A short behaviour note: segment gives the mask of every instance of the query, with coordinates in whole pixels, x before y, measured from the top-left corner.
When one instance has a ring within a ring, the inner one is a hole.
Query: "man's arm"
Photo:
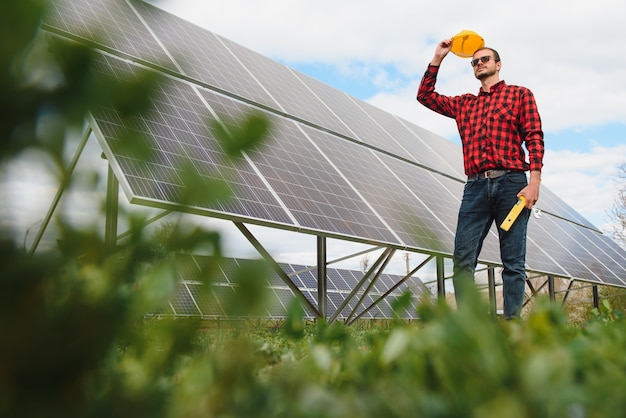
[[[531,209],[536,202],[538,201],[540,188],[541,178],[541,172],[536,170],[530,171],[529,182],[527,186],[518,193],[518,197],[523,195],[526,199],[526,203],[525,207]]]
[[[528,90],[524,96],[522,124],[525,144],[529,155],[530,173],[528,186],[520,191],[519,195],[524,195],[526,199],[526,207],[530,209],[537,201],[539,197],[541,178],[541,170],[543,165],[544,145],[543,134],[541,120],[532,91]]]
[[[452,42],[452,38],[448,38],[443,40],[437,45],[434,56],[429,65],[439,66],[443,60],[451,50]]]
[[[435,53],[420,83],[417,94],[417,100],[423,105],[431,110],[448,117],[455,118],[455,107],[450,98],[439,94],[435,90],[435,85],[439,67],[441,63],[450,50],[452,43],[452,39],[450,38],[442,41],[437,45]]]

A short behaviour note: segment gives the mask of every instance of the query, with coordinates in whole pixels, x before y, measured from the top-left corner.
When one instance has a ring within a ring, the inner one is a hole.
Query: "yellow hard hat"
[[[452,41],[451,52],[460,57],[467,58],[473,56],[474,52],[483,47],[484,47],[485,43],[483,38],[475,32],[468,30],[463,30],[452,37]]]

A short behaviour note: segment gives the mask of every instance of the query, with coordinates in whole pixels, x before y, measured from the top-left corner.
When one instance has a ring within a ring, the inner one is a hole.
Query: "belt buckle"
[[[496,174],[495,173],[496,170],[488,170],[483,174],[485,174],[485,178],[492,178],[492,174]]]

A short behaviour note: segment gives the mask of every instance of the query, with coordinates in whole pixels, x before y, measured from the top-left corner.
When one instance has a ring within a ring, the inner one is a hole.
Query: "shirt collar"
[[[483,91],[481,86],[479,89],[479,95],[491,94],[498,91],[502,89],[506,86],[506,83],[503,81],[505,80],[500,80],[500,81],[492,86],[489,93]]]

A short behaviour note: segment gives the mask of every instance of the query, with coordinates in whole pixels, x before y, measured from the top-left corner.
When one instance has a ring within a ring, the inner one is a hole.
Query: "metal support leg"
[[[555,300],[555,293],[554,276],[550,275],[548,277],[548,285],[549,297],[552,302],[556,301]]]
[[[387,258],[392,254],[394,250],[388,247],[380,256],[367,272],[365,273],[363,277],[352,290],[350,293],[343,301],[334,313],[329,320],[330,323],[334,322],[337,318],[343,311],[352,299],[358,292],[363,285]]]
[[[362,311],[356,316],[346,323],[346,325],[350,325],[360,318],[384,299],[401,285],[435,257],[431,255],[419,265],[411,271],[406,274],[400,281],[390,288],[382,295],[366,308]]]
[[[119,203],[119,183],[112,170],[111,166],[109,165],[107,186],[106,209],[105,238],[105,243],[107,247],[112,248],[116,246],[117,242],[118,209]]]
[[[318,235],[317,240],[317,274],[318,296],[318,310],[322,318],[327,319],[327,262],[326,258],[327,254],[326,249],[326,238]]]
[[[149,219],[144,223],[144,227],[152,224],[173,212],[172,210],[164,210],[164,211],[154,216]],[[131,235],[132,234],[132,230],[127,230],[117,236],[117,241],[119,241]]]
[[[72,175],[92,131],[90,126],[88,127],[84,134],[74,155],[66,171],[51,205],[45,217],[29,251],[29,255],[34,254],[53,215],[64,192],[69,184]]]
[[[301,300],[304,305],[312,314],[318,318],[322,317],[319,310],[303,295],[301,291],[291,280],[288,275],[284,272],[280,266],[273,258],[270,254],[260,243],[245,226],[242,222],[234,222],[235,225],[261,255],[271,266],[283,281]]]
[[[599,309],[599,300],[598,287],[597,285],[593,285],[592,287],[593,299],[593,304],[594,308]]]
[[[437,284],[437,288],[438,298],[441,300],[445,300],[445,277],[444,264],[444,260],[442,256],[436,256],[436,266]]]
[[[488,275],[488,282],[489,298],[490,314],[493,319],[495,319],[497,314],[497,305],[495,287],[495,271],[493,267],[489,267],[487,271]]]
[[[355,314],[357,309],[362,306],[363,300],[367,297],[375,283],[378,279],[392,258],[395,251],[394,249],[390,249],[390,250],[382,263],[375,273],[372,279],[365,290],[361,295],[354,307],[346,319],[346,324],[348,324],[351,320]]]
[[[574,283],[574,281],[572,280],[570,280],[568,287],[563,297],[562,302],[562,306],[565,306],[567,300],[573,287]]]

